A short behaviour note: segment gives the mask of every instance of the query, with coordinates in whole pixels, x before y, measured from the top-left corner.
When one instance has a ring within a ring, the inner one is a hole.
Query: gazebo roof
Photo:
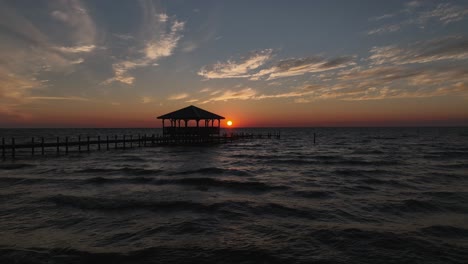
[[[214,119],[225,119],[225,118],[219,115],[210,112],[200,108],[191,105],[182,109],[160,116],[156,118],[161,119],[170,119],[193,120]]]

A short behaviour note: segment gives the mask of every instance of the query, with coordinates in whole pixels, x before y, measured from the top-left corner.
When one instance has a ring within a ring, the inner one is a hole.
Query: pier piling
[[[68,154],[69,149],[68,146],[68,142],[69,140],[68,135],[65,139],[65,153]]]
[[[12,157],[14,160],[15,156],[15,139],[13,136],[12,141]]]
[[[44,155],[44,137],[41,137],[41,155]]]
[[[2,159],[5,159],[5,138],[2,138]]]
[[[34,156],[35,152],[34,154],[35,150],[34,141],[34,137],[32,137],[31,140],[31,155]]]

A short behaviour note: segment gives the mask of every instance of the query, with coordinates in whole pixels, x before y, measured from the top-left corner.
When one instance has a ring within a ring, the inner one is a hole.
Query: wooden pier
[[[23,156],[28,153],[32,156],[39,155],[43,156],[51,152],[57,155],[64,154],[68,154],[71,152],[88,152],[92,150],[100,151],[104,150],[108,151],[112,149],[125,149],[139,147],[151,147],[169,145],[197,145],[218,144],[231,142],[242,139],[280,139],[280,132],[275,133],[260,134],[246,133],[235,133],[212,136],[198,136],[188,135],[166,136],[157,134],[147,135],[129,135],[97,136],[57,137],[53,139],[49,138],[46,141],[44,137],[31,137],[30,141],[26,142],[25,141],[19,142],[13,137],[8,140],[2,137],[1,146],[1,153],[2,159],[6,159],[7,157],[16,158],[19,150]]]

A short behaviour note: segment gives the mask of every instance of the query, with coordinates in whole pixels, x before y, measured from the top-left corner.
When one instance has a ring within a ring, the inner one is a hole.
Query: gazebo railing
[[[220,134],[220,128],[218,127],[164,127],[163,130],[163,134],[166,136],[176,135],[193,136],[205,136],[216,135]]]

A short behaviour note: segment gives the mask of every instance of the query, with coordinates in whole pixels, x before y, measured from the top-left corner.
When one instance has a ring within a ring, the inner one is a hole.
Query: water
[[[211,146],[167,146],[83,153],[75,152],[57,157],[51,152],[47,158],[23,155],[20,159],[0,161],[0,263],[11,263],[287,263],[468,263],[468,128],[328,128],[306,129],[281,129],[281,140],[256,139]],[[0,136],[17,136],[19,141],[29,139],[31,135],[50,137],[69,135],[157,134],[154,129],[138,130],[101,129],[75,130],[16,130],[2,129]],[[244,130],[244,132],[273,132],[277,130],[264,130]],[[313,144],[313,133],[317,133],[317,144]]]

